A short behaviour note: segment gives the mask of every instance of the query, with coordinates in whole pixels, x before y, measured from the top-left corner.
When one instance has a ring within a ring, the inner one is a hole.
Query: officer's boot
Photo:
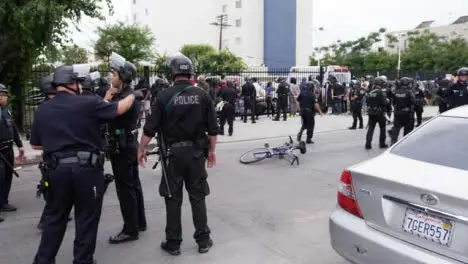
[[[306,144],[314,144],[313,140],[312,142],[312,135],[313,137],[312,132],[309,128],[307,131],[307,135]]]
[[[233,134],[233,127],[231,126],[229,126],[228,130],[229,136],[232,136]]]
[[[372,146],[370,142],[366,142],[365,146],[365,150],[366,148],[367,150],[372,149]]]
[[[221,128],[220,126],[219,130],[218,135],[224,135],[224,128]]]
[[[0,217],[0,223],[4,221],[4,218]]]

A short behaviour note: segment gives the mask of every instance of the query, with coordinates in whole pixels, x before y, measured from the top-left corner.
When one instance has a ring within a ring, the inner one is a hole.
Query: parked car
[[[338,205],[329,219],[329,229],[332,246],[336,252],[353,263],[362,264],[414,264],[441,264],[468,263],[468,191],[468,106],[464,106],[446,112],[431,120],[398,142],[389,149],[377,157],[346,169],[342,174],[338,195]]]

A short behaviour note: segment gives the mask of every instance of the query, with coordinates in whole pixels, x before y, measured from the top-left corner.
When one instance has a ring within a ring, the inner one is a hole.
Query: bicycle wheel
[[[241,155],[240,160],[239,158],[240,163],[245,164],[250,164],[258,162],[263,160],[269,157],[270,155],[270,153],[268,149],[264,148],[258,148],[247,152]]]

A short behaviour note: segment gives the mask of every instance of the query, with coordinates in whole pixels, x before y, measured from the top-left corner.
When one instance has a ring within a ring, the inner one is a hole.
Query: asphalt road
[[[245,142],[219,144],[217,153],[218,163],[216,168],[209,170],[209,180],[212,193],[208,198],[209,222],[215,244],[209,254],[201,255],[197,253],[196,244],[192,238],[193,228],[188,200],[184,201],[183,216],[184,238],[181,255],[177,257],[170,257],[159,249],[160,240],[164,239],[165,213],[163,199],[158,196],[158,186],[161,175],[160,171],[153,171],[148,168],[140,170],[142,180],[144,187],[149,230],[141,235],[140,240],[127,244],[112,246],[107,243],[108,236],[121,230],[122,223],[120,211],[113,184],[109,189],[105,199],[98,238],[96,257],[99,263],[132,263],[139,264],[154,263],[183,264],[187,263],[248,264],[268,263],[272,264],[293,263],[297,264],[306,263],[343,264],[347,263],[331,249],[328,234],[328,217],[336,203],[336,187],[343,168],[370,158],[381,152],[377,149],[369,151],[364,150],[364,130],[319,133],[315,137],[315,145],[309,145],[307,154],[301,156],[300,165],[293,167],[283,160],[269,160],[253,165],[241,165],[238,161],[239,156],[244,152],[257,147],[262,147],[265,142],[261,140]],[[34,198],[36,182],[39,173],[36,168],[31,167],[21,170],[22,178],[15,180],[10,201],[21,209],[15,213],[4,214],[6,221],[0,225],[0,263],[22,264],[31,263],[41,237],[35,228],[43,207],[43,201]],[[74,232],[73,222],[71,221],[57,258],[57,263],[71,263],[72,259]],[[271,146],[286,142],[285,138],[268,140]],[[374,147],[377,147],[378,134],[377,130],[374,139]]]

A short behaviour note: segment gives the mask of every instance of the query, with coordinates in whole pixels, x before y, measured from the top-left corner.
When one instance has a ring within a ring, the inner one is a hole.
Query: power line
[[[233,25],[231,25],[227,24],[227,20],[228,16],[227,14],[222,14],[216,17],[217,21],[209,24],[212,25],[219,27],[219,51],[223,50],[222,49],[222,45],[223,39],[222,41],[223,35],[223,30],[225,27],[229,27]]]

